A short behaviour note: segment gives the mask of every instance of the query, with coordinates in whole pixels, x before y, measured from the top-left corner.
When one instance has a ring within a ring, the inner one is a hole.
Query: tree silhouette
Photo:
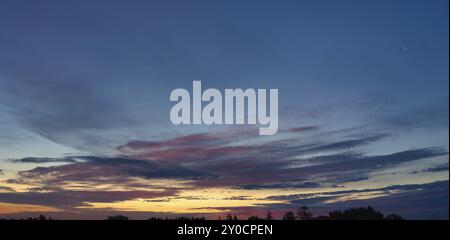
[[[375,211],[372,207],[368,206],[367,208],[359,207],[361,208],[353,208],[343,211],[333,211],[329,213],[329,219],[334,220],[383,220],[384,218],[382,213],[378,211]]]
[[[267,211],[266,220],[273,220],[272,214],[270,210]]]
[[[41,214],[42,215],[40,215],[37,217],[30,217],[23,219],[25,218],[21,218],[18,220],[25,220],[40,221],[55,220],[49,217],[45,217],[45,216]]]
[[[313,215],[311,211],[309,211],[308,207],[304,206],[300,207],[297,211],[297,216],[299,220],[311,220],[313,217]]]
[[[259,216],[251,216],[247,219],[250,220],[262,220],[264,219],[257,217]]]
[[[234,216],[230,214],[232,213],[228,213],[225,218],[225,220],[238,220],[237,216],[235,214]]]
[[[294,212],[290,211],[289,211],[284,214],[282,219],[285,220],[295,220],[296,218]]]
[[[283,215],[282,219],[285,220],[355,220],[404,220],[401,216],[397,214],[389,214],[385,216],[381,212],[376,210],[370,206],[365,207],[353,208],[345,210],[341,210],[333,211],[329,212],[328,216],[320,216],[314,217],[312,212],[306,206],[302,206],[297,209],[296,214],[292,211],[288,211]],[[205,220],[205,217],[181,216],[173,218],[167,218],[152,217],[147,220],[183,220]],[[256,215],[248,217],[248,220],[273,220],[272,212],[268,210],[265,218],[261,218]],[[19,220],[30,220],[37,221],[54,220],[51,218],[47,217],[43,215],[40,215],[37,217],[20,218]],[[106,220],[129,220],[128,216],[120,215],[107,216]],[[238,220],[237,216],[232,214],[233,213],[228,213],[225,217],[226,220]],[[218,219],[221,220],[221,216],[218,216]],[[7,220],[5,219],[0,219],[1,220]]]
[[[107,220],[128,220],[130,219],[126,216],[120,215],[116,215],[112,216],[109,216],[108,215]]]

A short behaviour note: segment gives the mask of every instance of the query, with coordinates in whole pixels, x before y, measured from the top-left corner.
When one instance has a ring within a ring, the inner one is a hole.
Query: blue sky
[[[363,182],[320,175],[300,172],[294,177],[284,172],[267,185],[284,181],[298,183],[299,178],[306,178],[324,188],[342,184],[349,188],[381,188],[393,185],[424,184],[448,180],[448,1],[400,1],[208,1],[99,1],[73,2],[51,1],[1,1],[0,6],[0,153],[3,186],[12,188],[16,192],[30,192],[31,186],[49,187],[49,182],[10,184],[38,167],[69,167],[78,164],[58,159],[72,156],[125,157],[152,163],[165,160],[189,171],[209,172],[202,162],[194,162],[185,156],[193,146],[177,139],[208,135],[219,135],[219,140],[198,143],[220,151],[192,152],[193,156],[206,161],[219,156],[219,161],[233,160],[246,163],[244,158],[227,155],[251,148],[256,159],[261,153],[255,146],[280,146],[284,151],[272,159],[261,160],[260,165],[284,159],[278,166],[293,167],[291,160],[313,162],[316,157],[349,155],[358,160],[410,151],[423,157],[393,163],[379,172],[363,172]],[[191,89],[193,80],[201,80],[205,88],[279,88],[280,133],[272,137],[223,135],[223,132],[244,132],[252,127],[236,128],[193,126],[173,126],[169,119],[169,93],[176,88]],[[362,141],[347,147],[336,147],[324,152],[316,150],[303,155],[297,151],[308,146],[321,147],[348,141]],[[205,175],[213,175],[226,182],[227,177],[239,179],[241,175],[212,170]],[[17,161],[27,157],[51,157],[57,164],[47,159],[45,164]],[[239,184],[259,184],[260,179],[256,177],[242,182],[213,185],[226,188]],[[184,151],[154,154],[154,141],[161,146]],[[12,194],[7,204],[41,204],[26,202],[26,198]],[[426,170],[438,166],[440,171],[404,175],[400,173]],[[448,206],[448,187],[447,196],[441,203]],[[295,186],[292,191],[306,191]],[[85,160],[92,164],[99,161]]]

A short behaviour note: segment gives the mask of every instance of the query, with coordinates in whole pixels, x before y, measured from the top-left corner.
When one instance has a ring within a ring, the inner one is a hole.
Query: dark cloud
[[[22,192],[0,193],[1,202],[20,204],[29,204],[49,206],[59,208],[70,208],[84,206],[88,206],[87,202],[112,202],[130,200],[140,198],[156,198],[176,195],[177,190],[169,188],[163,191],[88,191],[79,191],[61,190],[49,192]]]
[[[239,188],[244,189],[271,189],[290,188],[316,188],[321,186],[320,184],[312,182],[302,182],[290,181],[292,182],[280,183],[260,184],[250,184],[240,185]]]
[[[232,196],[234,197],[224,198],[224,200],[249,200],[254,199],[253,197],[249,196]]]
[[[339,154],[328,156],[324,158],[320,157],[309,159],[313,162],[315,158],[323,162],[324,164],[314,166],[291,169],[294,171],[306,172],[307,171],[316,173],[325,172],[343,172],[353,170],[366,170],[381,169],[388,166],[410,161],[434,157],[447,155],[448,153],[444,148],[424,148],[420,149],[408,150],[385,155],[366,156]]]
[[[33,204],[49,206],[60,208],[71,208],[79,206],[86,206],[86,202],[111,202],[129,200],[140,198],[150,199],[177,195],[178,190],[176,187],[166,186],[161,186],[155,183],[140,183],[132,180],[134,178],[151,179],[155,178],[162,179],[196,179],[210,177],[210,176],[178,166],[126,158],[109,158],[89,156],[76,156],[78,157],[56,158],[48,158],[44,159],[32,158],[19,159],[15,162],[31,162],[35,163],[64,162],[69,164],[59,166],[41,167],[37,167],[31,170],[19,172],[19,177],[7,180],[7,183],[17,183],[38,185],[39,187],[29,188],[27,192],[16,192],[0,193],[0,198],[2,202],[22,204]],[[112,184],[129,190],[117,191],[118,190],[111,191],[104,189],[95,189],[102,184]],[[83,190],[77,190],[63,189],[68,184]],[[136,188],[144,189],[146,190],[135,190]]]
[[[309,148],[302,151],[302,154],[323,153],[323,152],[336,151],[340,151],[351,150],[359,146],[366,145],[373,142],[378,141],[388,136],[386,135],[376,135],[374,136],[366,137],[344,141],[337,142]]]
[[[283,213],[289,210],[295,210],[301,206],[308,206],[316,215],[327,215],[329,211],[346,209],[354,207],[365,206],[369,205],[386,214],[393,213],[399,214],[406,219],[448,219],[449,199],[449,181],[438,181],[436,182],[421,184],[397,185],[381,188],[357,190],[350,190],[330,192],[323,192],[315,194],[302,194],[269,196],[266,200],[278,200],[289,201],[285,204],[268,204],[260,205],[250,208],[234,207],[230,208],[224,207],[219,209],[233,212],[237,215],[249,216],[256,215],[264,216],[267,210],[270,210],[281,217]],[[341,197],[347,197],[353,194],[362,194],[381,193],[385,194],[368,199],[355,200],[343,199]],[[328,201],[333,200],[333,202]]]
[[[439,181],[434,183],[424,184],[418,184],[386,188],[389,190],[401,190],[398,192],[389,194],[385,196],[363,200],[343,201],[326,206],[328,207],[344,209],[353,206],[369,205],[386,213],[396,213],[401,215],[407,219],[449,219],[449,181]]]
[[[387,134],[366,135],[356,136],[348,140],[329,142],[304,143],[295,138],[273,141],[262,144],[252,144],[235,146],[228,144],[241,138],[251,137],[253,133],[247,132],[241,133],[205,133],[189,135],[162,141],[148,141],[130,142],[117,148],[121,152],[132,157],[173,164],[179,164],[192,170],[208,173],[218,177],[216,179],[200,180],[194,184],[199,187],[228,186],[249,189],[276,188],[309,188],[323,185],[331,186],[346,182],[350,182],[368,180],[370,172],[405,162],[439,156],[448,155],[447,150],[440,148],[427,148],[402,151],[390,154],[367,156],[359,152],[360,148],[388,137]],[[316,129],[311,126],[306,129]]]
[[[286,129],[282,129],[278,131],[285,132],[299,132],[314,131],[319,130],[319,127],[317,126],[303,126],[299,127],[294,127]]]
[[[325,200],[335,199],[339,197],[346,196],[357,193],[369,193],[378,192],[385,193],[389,195],[395,192],[399,193],[403,193],[415,191],[420,191],[424,189],[428,190],[439,189],[445,188],[445,184],[449,181],[438,181],[433,183],[421,184],[394,185],[380,188],[372,188],[357,190],[344,190],[332,191],[316,193],[307,193],[287,195],[280,195],[270,196],[265,199],[272,200],[285,200],[295,203],[300,200],[305,199],[320,199],[315,202],[321,203]],[[325,198],[322,196],[328,196]]]
[[[13,192],[15,191],[10,187],[4,186],[0,186],[0,191]]]
[[[384,169],[395,165],[401,163],[438,156],[443,156],[448,154],[444,149],[434,148],[425,148],[405,151],[392,154],[371,156],[339,154],[321,157],[317,157],[296,161],[287,160],[261,163],[253,159],[245,158],[238,160],[232,159],[218,163],[210,164],[202,169],[210,168],[210,172],[221,177],[217,180],[201,181],[195,184],[199,186],[235,186],[245,188],[262,188],[281,187],[311,187],[313,184],[306,184],[298,183],[299,176],[306,182],[311,182],[317,185],[333,186],[340,183],[366,180],[371,172]],[[316,164],[302,166],[300,165],[311,162]]]
[[[126,158],[110,158],[87,156],[80,156],[78,157],[70,157],[59,159],[53,159],[54,161],[63,162],[71,162],[68,164],[59,166],[41,167],[37,167],[31,170],[19,172],[18,177],[14,179],[10,179],[6,182],[13,183],[24,183],[45,184],[47,187],[58,186],[63,183],[78,182],[85,182],[93,184],[102,182],[107,183],[114,183],[122,185],[127,185],[127,178],[132,177],[138,177],[146,179],[156,178],[179,179],[199,179],[213,176],[205,174],[172,164],[173,165]]]
[[[42,158],[30,157],[26,157],[28,158],[15,159],[11,160],[12,162],[17,163],[73,163],[77,161],[75,159],[67,158]]]
[[[433,172],[444,171],[448,171],[449,169],[449,163],[443,163],[445,164],[440,164],[436,166],[431,167],[423,170],[422,172]]]

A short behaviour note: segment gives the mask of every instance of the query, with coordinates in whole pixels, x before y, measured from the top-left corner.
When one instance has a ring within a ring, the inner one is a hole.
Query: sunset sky
[[[308,1],[117,1],[1,0],[0,5],[0,218],[29,217],[40,213],[59,219],[104,219],[107,215],[122,214],[138,220],[151,217],[204,216],[213,220],[230,212],[242,218],[271,210],[277,218],[287,211],[307,205],[317,216],[332,210],[371,205],[384,213],[397,213],[408,219],[448,219],[449,193],[449,67],[448,0]],[[260,137],[257,126],[173,125],[169,119],[171,90],[178,88],[192,89],[192,80],[201,80],[204,88],[279,89],[279,129],[277,135]]]

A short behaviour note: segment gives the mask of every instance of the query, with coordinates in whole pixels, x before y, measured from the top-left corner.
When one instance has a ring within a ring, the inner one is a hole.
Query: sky
[[[0,218],[31,216],[41,213],[60,219],[100,219],[118,213],[141,220],[153,216],[204,216],[213,219],[231,212],[241,217],[264,213],[270,209],[279,218],[284,212],[306,205],[317,215],[333,210],[370,205],[386,213],[396,213],[410,219],[448,219],[449,139],[448,0],[278,1],[40,1],[6,0],[0,2]],[[173,103],[169,101],[170,92],[178,87],[192,91],[192,80],[201,80],[203,88],[279,89],[279,130],[275,136],[260,136],[254,125],[173,125],[168,117]]]

